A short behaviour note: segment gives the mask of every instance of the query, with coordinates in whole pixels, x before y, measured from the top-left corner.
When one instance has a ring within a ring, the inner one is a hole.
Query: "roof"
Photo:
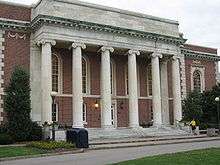
[[[184,49],[187,49],[193,51],[206,53],[215,54],[217,55],[217,49],[215,48],[213,48],[201,46],[189,44],[184,44]]]

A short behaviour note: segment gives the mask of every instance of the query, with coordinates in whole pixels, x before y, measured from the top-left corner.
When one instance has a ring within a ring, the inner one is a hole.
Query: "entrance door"
[[[115,127],[113,128],[117,128],[117,108],[116,103],[113,103],[111,107],[111,124]]]

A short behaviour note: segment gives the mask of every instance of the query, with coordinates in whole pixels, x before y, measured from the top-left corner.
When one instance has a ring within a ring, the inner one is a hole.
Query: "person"
[[[190,123],[190,124],[192,131],[193,134],[196,135],[195,131],[196,129],[196,122],[194,118]]]

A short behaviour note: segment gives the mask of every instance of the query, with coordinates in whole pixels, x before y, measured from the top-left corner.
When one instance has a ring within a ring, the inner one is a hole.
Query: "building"
[[[72,0],[42,0],[33,6],[29,6],[0,2],[0,58],[1,104],[3,103],[4,87],[8,84],[14,67],[20,65],[30,71],[32,110],[32,119],[41,123],[52,120],[51,101],[51,92],[54,91],[58,93],[56,97],[56,117],[58,122],[63,125],[68,125],[76,127],[99,128],[134,127],[149,124],[152,120],[154,126],[175,124],[182,119],[182,113],[181,100],[186,96],[187,92],[194,90],[202,91],[211,89],[217,82],[218,63],[220,59],[217,55],[217,49],[185,44],[185,40],[179,31],[178,22],[170,20],[128,11]],[[4,120],[3,106],[0,108],[0,121]]]

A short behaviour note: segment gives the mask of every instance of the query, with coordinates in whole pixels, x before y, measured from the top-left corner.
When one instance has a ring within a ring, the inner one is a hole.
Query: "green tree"
[[[189,93],[189,94],[186,99],[183,100],[183,109],[184,115],[183,120],[186,121],[192,121],[190,120],[195,119],[197,121],[197,125],[198,123],[201,119],[203,113],[202,108],[202,94],[196,91],[193,92]]]
[[[7,114],[8,128],[8,133],[12,136],[14,140],[19,141],[23,141],[30,140],[32,128],[33,123],[32,122],[30,118],[31,107],[30,92],[29,74],[23,69],[19,67],[17,67],[12,74],[9,85],[7,86],[5,91],[4,106],[4,110],[5,110]]]
[[[208,126],[213,127],[217,122],[217,102],[215,100],[216,97],[220,97],[220,88],[219,83],[218,85],[212,88],[212,90],[204,92],[203,94],[202,107],[203,111],[203,115],[201,121]]]

